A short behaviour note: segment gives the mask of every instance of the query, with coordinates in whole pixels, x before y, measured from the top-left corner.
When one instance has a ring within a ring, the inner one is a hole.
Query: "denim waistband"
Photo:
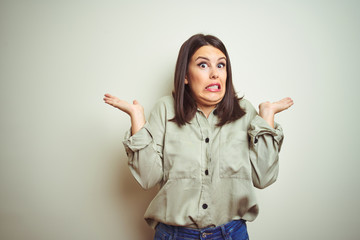
[[[224,237],[229,233],[235,230],[240,228],[245,222],[244,220],[234,220],[232,221],[227,223],[216,227],[212,227],[197,229],[190,228],[178,226],[174,226],[161,223],[157,224],[156,230],[161,232],[166,233],[169,235],[173,235],[177,236],[186,237],[190,239],[215,239],[222,236]]]

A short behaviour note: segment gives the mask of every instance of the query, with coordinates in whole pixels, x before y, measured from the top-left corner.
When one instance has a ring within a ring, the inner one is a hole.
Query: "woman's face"
[[[188,72],[185,78],[185,84],[189,85],[198,107],[205,113],[210,113],[223,98],[225,94],[226,88],[227,71],[226,70],[226,56],[218,49],[209,45],[201,47],[194,53],[189,62],[188,68]]]

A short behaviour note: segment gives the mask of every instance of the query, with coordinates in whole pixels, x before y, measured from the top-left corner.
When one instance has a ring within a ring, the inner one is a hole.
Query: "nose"
[[[213,69],[215,68],[213,68],[210,74],[210,79],[216,79],[220,76],[219,75],[217,68]]]

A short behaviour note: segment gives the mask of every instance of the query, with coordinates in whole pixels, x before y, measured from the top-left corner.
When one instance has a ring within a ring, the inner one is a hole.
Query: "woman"
[[[145,213],[145,218],[148,224],[156,229],[155,239],[249,239],[245,222],[254,220],[258,214],[258,207],[254,194],[254,187],[264,188],[275,182],[278,172],[278,156],[283,138],[281,126],[274,122],[274,115],[290,107],[293,103],[289,97],[274,103],[266,102],[259,105],[259,115],[247,100],[238,98],[233,87],[230,60],[224,44],[215,36],[198,34],[188,39],[181,47],[176,65],[173,96],[164,97],[159,100],[152,111],[148,120],[145,120],[143,108],[136,100],[131,104],[105,93],[104,101],[131,116],[131,130],[125,136],[124,144],[129,160],[129,166],[133,175],[144,189],[159,185],[160,189]]]

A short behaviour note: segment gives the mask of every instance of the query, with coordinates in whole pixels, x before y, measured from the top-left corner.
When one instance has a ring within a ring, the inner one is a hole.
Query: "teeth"
[[[219,89],[219,86],[217,85],[213,85],[209,87],[206,88],[211,89]]]

